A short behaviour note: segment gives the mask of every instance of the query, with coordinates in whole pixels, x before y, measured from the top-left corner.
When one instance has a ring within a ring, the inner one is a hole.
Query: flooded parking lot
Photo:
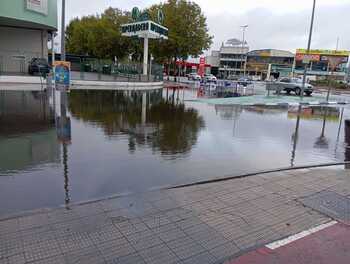
[[[301,111],[299,129],[296,134],[297,111],[294,107],[280,106],[244,106],[218,105],[192,101],[183,101],[183,99],[195,97],[196,91],[188,90],[179,92],[179,97],[163,90],[148,92],[96,91],[73,90],[68,96],[66,108],[62,110],[58,98],[54,98],[56,103],[46,94],[39,91],[33,92],[0,91],[0,215],[75,202],[131,192],[141,192],[164,186],[189,183],[229,175],[235,175],[273,168],[345,161],[347,155],[344,131],[344,120],[350,116],[348,107],[304,107]]]

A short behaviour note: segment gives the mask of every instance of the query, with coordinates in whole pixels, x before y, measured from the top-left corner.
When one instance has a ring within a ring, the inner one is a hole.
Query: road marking
[[[326,228],[334,225],[337,224],[337,221],[333,221],[326,223],[312,228],[301,232],[297,234],[293,235],[281,240],[277,241],[271,243],[266,245],[266,247],[272,250],[273,250],[286,245],[292,242],[300,239],[307,236],[322,230]]]

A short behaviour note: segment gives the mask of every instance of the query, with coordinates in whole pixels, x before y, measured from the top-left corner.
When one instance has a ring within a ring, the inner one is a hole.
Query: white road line
[[[301,232],[297,234],[293,235],[281,240],[277,241],[271,243],[266,245],[266,247],[272,250],[276,249],[280,247],[288,244],[292,242],[307,236],[317,232],[326,228],[334,225],[337,224],[337,221],[333,221],[326,223],[312,228]]]

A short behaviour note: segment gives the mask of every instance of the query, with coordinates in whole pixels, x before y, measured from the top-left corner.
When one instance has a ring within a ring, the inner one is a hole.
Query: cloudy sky
[[[251,49],[273,48],[282,49],[293,51],[297,48],[306,48],[312,5],[312,0],[197,0],[193,0],[200,5],[207,18],[210,34],[214,36],[214,42],[211,49],[216,49],[220,46],[222,42],[230,38],[241,38],[242,36],[240,25],[248,24],[246,38]],[[337,39],[339,36],[339,49],[346,49],[350,50],[350,26],[349,22],[350,6],[350,0],[317,0],[314,32],[312,44],[312,48],[334,49],[336,46]],[[159,3],[161,0],[96,0],[92,1],[80,0],[66,0],[67,20],[85,15],[100,13],[105,9],[110,6],[128,10],[135,6],[143,8],[155,3]]]

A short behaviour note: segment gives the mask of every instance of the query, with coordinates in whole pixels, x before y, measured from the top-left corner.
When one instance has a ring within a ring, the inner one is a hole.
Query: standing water
[[[92,91],[75,90],[68,93],[67,118],[57,117],[58,109],[52,109],[52,102],[45,92],[0,91],[0,216],[25,210],[56,206],[67,203],[100,198],[123,193],[140,192],[163,186],[182,184],[219,177],[282,167],[344,161],[345,155],[343,121],[350,116],[349,108],[306,107],[302,109],[299,130],[295,138],[297,113],[294,108],[270,106],[245,106],[213,105],[192,101],[183,101],[191,91],[179,95],[161,90],[150,92]]]

